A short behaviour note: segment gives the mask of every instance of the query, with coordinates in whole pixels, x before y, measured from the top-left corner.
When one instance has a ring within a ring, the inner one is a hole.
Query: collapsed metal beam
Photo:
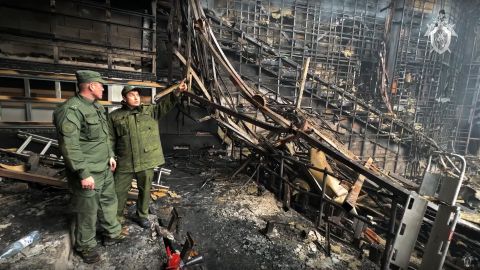
[[[247,85],[229,62],[227,58],[223,53],[214,35],[207,22],[202,18],[206,18],[195,14],[195,18],[200,38],[207,47],[214,57],[223,67],[229,74],[232,81],[237,88],[248,101],[279,125],[286,128],[290,128],[303,138],[314,146],[320,149],[333,158],[338,160],[362,174],[378,185],[397,195],[400,202],[404,202],[408,196],[409,191],[405,189],[385,175],[380,175],[367,168],[362,164],[358,162],[360,160],[347,149],[341,146],[341,144],[314,127],[313,122],[311,126],[314,133],[331,146],[326,146],[311,135],[307,134],[296,127],[287,119],[273,111],[264,104],[261,104],[253,98],[256,92]],[[203,13],[203,10],[199,10],[198,13]]]
[[[387,121],[392,125],[394,125],[428,142],[429,146],[436,150],[440,149],[435,141],[421,132],[415,130],[410,126],[399,119],[397,119],[385,114],[381,111],[363,100],[359,99],[355,94],[345,90],[338,86],[325,80],[318,75],[311,72],[307,72],[308,78],[313,80],[344,97],[355,102],[366,110],[376,115],[382,119],[381,122]],[[260,48],[264,52],[282,60],[283,63],[292,67],[295,69],[301,69],[302,65],[298,63],[286,56],[281,55],[277,50],[259,41],[258,40],[242,30],[232,26],[227,22],[211,13],[206,14],[208,18],[217,23],[222,23],[223,26],[228,28],[240,38]],[[310,94],[313,94],[310,90]]]
[[[250,123],[261,128],[271,131],[276,132],[289,132],[290,129],[282,127],[272,125],[259,120],[237,112],[231,109],[217,104],[206,99],[196,95],[192,93],[186,92],[185,95],[194,99],[204,106],[213,108],[220,111],[225,113],[233,117]]]
[[[341,143],[310,114],[300,108],[294,108],[300,102],[282,103],[277,96],[271,98],[263,92],[252,87],[239,75],[222,50],[197,1],[189,0],[188,3],[194,25],[189,34],[192,40],[184,47],[180,46],[173,52],[187,68],[187,76],[193,77],[195,84],[193,89],[199,90],[205,98],[199,97],[191,93],[186,95],[203,105],[217,110],[214,117],[221,126],[250,148],[252,155],[258,156],[263,169],[275,184],[280,178],[280,188],[276,183],[272,188],[283,201],[285,207],[290,207],[292,202],[290,198],[294,179],[300,177],[311,180],[305,173],[295,171],[299,168],[309,168],[309,161],[304,157],[309,150],[315,149],[327,155],[330,159],[323,158],[321,164],[333,161],[337,175],[331,174],[349,185],[359,180],[358,185],[353,184],[350,203],[360,194],[360,183],[364,180],[369,183],[365,190],[370,198],[381,197],[383,201],[375,201],[381,210],[372,210],[382,222],[388,221],[389,226],[383,259],[383,267],[390,263],[397,233],[401,232],[401,227],[397,226],[397,211],[403,211],[403,215],[407,214],[408,200],[413,193],[398,181],[381,170],[374,164],[365,165],[362,160]],[[352,93],[324,81],[314,74],[309,74],[311,78],[346,97],[355,100],[370,113],[377,114],[380,120],[376,128],[381,129],[383,124],[389,124],[391,133],[394,125],[410,131],[414,137],[423,139],[434,149],[438,148],[434,141],[408,128],[400,121],[387,117],[370,105],[361,103]],[[332,214],[323,211],[324,203],[335,203],[336,200],[329,200],[324,197],[326,191],[329,187],[325,177],[322,181],[314,177],[312,186],[322,193],[320,200],[319,215],[320,220],[326,219],[326,225],[335,223],[341,227],[340,218],[332,223],[327,217]],[[239,112],[231,95],[231,86],[224,83],[221,74],[229,78],[238,92],[237,103],[243,103],[244,99],[253,106],[256,118]],[[402,247],[402,264],[412,251]],[[288,155],[297,160],[301,165],[293,167],[296,162],[286,162]],[[263,130],[260,132],[245,123],[251,124]],[[335,199],[342,197],[337,194],[327,195]],[[382,202],[390,206],[385,209],[381,206]],[[291,66],[299,67],[295,62],[290,61]],[[275,51],[271,50],[276,56],[281,57]],[[190,16],[186,23],[191,24]],[[185,48],[188,52],[179,53]],[[362,210],[369,210],[365,205]],[[257,178],[259,172],[257,167]]]

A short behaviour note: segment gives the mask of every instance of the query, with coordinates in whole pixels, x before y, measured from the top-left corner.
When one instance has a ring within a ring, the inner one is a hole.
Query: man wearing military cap
[[[121,226],[116,218],[117,203],[112,172],[116,167],[113,150],[108,142],[109,138],[108,123],[105,108],[96,101],[102,98],[104,81],[98,72],[86,70],[79,70],[75,72],[78,84],[78,91],[76,95],[58,106],[54,111],[53,120],[57,130],[60,149],[66,163],[66,173],[72,193],[71,203],[75,218],[75,249],[86,263],[95,263],[101,259],[96,249],[96,236],[97,211],[100,226],[104,231],[104,246],[121,242],[125,237],[121,234]]]
[[[187,90],[186,84],[182,81],[175,92],[165,96],[156,105],[151,105],[141,104],[139,93],[140,88],[132,86],[125,86],[121,93],[123,98],[122,107],[109,114],[110,132],[112,143],[112,147],[117,157],[118,166],[115,172],[115,184],[118,201],[118,209],[117,216],[119,221],[123,222],[124,218],[123,214],[132,180],[136,178],[139,191],[137,202],[137,211],[136,216],[132,219],[144,228],[150,228],[150,223],[148,217],[148,210],[150,199],[150,192],[154,173],[152,169],[165,163],[160,138],[158,120],[165,115],[174,107],[177,102],[179,93]]]

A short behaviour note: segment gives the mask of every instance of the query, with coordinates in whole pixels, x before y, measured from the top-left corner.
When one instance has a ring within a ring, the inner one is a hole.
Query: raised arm
[[[159,119],[166,115],[179,101],[179,96],[180,96],[182,92],[187,91],[187,86],[184,79],[179,84],[171,86],[166,89],[160,93],[158,94],[162,96],[162,93],[169,92],[169,93],[158,100],[156,105],[154,107],[154,117],[155,119]]]

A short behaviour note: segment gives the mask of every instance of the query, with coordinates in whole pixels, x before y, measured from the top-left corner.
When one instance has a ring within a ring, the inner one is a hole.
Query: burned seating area
[[[31,2],[2,1],[0,12],[43,16],[39,26],[1,21],[0,36],[0,95],[1,115],[0,182],[0,249],[37,230],[41,236],[14,256],[0,259],[1,269],[91,269],[73,253],[69,207],[70,195],[56,131],[49,118],[54,107],[75,94],[75,69],[93,69],[103,74],[108,87],[101,102],[110,112],[121,105],[120,91],[124,85],[142,86],[141,101],[152,104],[173,90],[171,85],[184,78],[188,88],[174,109],[159,122],[166,163],[155,169],[149,212],[150,229],[143,229],[127,217],[123,228],[128,240],[111,247],[103,247],[98,269],[478,269],[480,265],[480,126],[479,122],[480,60],[478,5],[477,1],[421,0],[384,1],[380,0],[325,1],[275,0],[198,0],[164,1],[155,0],[136,3],[105,1],[51,1],[36,8]],[[134,216],[139,189],[133,180],[125,215]],[[69,29],[78,29],[78,36],[70,36]]]

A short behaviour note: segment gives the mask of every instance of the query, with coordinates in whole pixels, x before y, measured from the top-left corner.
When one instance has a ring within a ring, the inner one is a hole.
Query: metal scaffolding
[[[365,160],[371,157],[386,170],[412,177],[419,175],[419,163],[426,144],[450,151],[454,145],[464,144],[469,138],[459,133],[457,107],[464,105],[455,97],[465,94],[468,102],[474,100],[465,93],[469,91],[457,86],[461,74],[457,71],[463,64],[463,50],[467,40],[468,28],[458,28],[459,38],[452,39],[450,51],[441,55],[431,51],[430,41],[425,34],[428,25],[438,14],[439,10],[446,9],[450,23],[461,25],[467,24],[469,16],[462,16],[473,4],[469,1],[397,1],[395,7],[389,6],[390,1],[372,0],[338,1],[265,0],[261,1],[229,0],[212,7],[211,19],[216,22],[215,26],[216,36],[235,63],[240,74],[258,88],[288,99],[296,100],[303,63],[310,57],[309,78],[306,83],[301,107],[317,113],[319,117],[330,123],[330,127],[336,131],[339,139],[354,153]],[[385,47],[395,44],[394,56],[385,55]],[[382,75],[390,70],[392,74],[382,86]],[[472,70],[471,78],[476,78],[477,70]],[[470,91],[477,91],[474,85]]]

